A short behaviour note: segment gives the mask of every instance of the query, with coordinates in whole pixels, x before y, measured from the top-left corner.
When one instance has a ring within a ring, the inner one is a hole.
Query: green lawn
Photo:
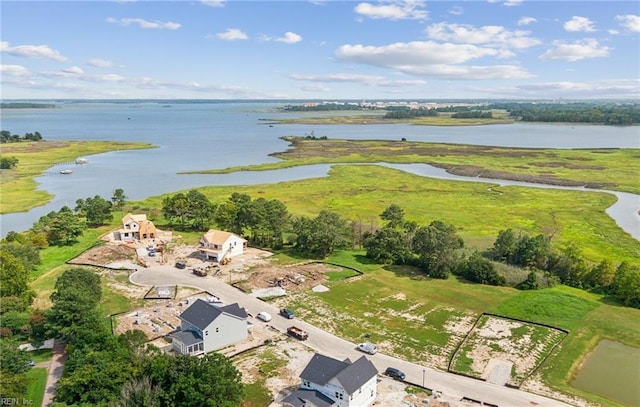
[[[42,406],[47,377],[47,368],[31,368],[26,374],[27,378],[29,381],[26,394],[24,400],[28,402],[29,406],[38,407]],[[27,403],[23,404],[27,406]]]

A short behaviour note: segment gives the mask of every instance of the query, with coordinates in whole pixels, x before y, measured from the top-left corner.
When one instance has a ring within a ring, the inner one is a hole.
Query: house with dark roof
[[[202,354],[217,350],[246,339],[248,335],[249,324],[247,311],[236,303],[224,306],[215,305],[201,299],[198,299],[185,310],[179,317],[181,321],[181,326],[179,330],[171,335],[174,350],[179,353],[195,355]]]
[[[281,401],[284,407],[368,407],[373,404],[377,396],[377,376],[378,372],[373,363],[364,356],[353,362],[348,359],[342,361],[316,353],[300,375],[301,381],[301,387]]]

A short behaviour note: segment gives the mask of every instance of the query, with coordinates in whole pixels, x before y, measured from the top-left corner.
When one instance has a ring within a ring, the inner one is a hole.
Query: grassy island
[[[302,165],[336,163],[373,163],[384,162],[400,164],[419,163],[428,164],[445,169],[452,174],[568,186],[583,186],[591,188],[603,188],[625,192],[640,193],[637,175],[640,171],[640,149],[550,149],[514,148],[419,142],[399,141],[321,139],[298,137],[285,137],[291,144],[290,150],[271,154],[283,160],[273,163],[232,167],[224,169],[199,171],[194,173],[229,173],[239,171],[256,171],[289,168]]]
[[[5,143],[1,145],[0,152],[3,157],[15,157],[18,161],[14,168],[0,170],[0,186],[2,190],[0,197],[0,214],[27,211],[38,206],[46,204],[53,197],[50,193],[37,189],[37,182],[33,179],[42,175],[44,171],[59,163],[72,162],[81,157],[117,150],[142,149],[153,147],[145,143],[133,143],[98,141],[40,141],[36,142]]]

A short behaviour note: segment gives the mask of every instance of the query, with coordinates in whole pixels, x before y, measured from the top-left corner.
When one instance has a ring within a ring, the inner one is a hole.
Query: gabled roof
[[[223,231],[219,230],[210,229],[208,232],[203,235],[203,239],[207,241],[208,243],[212,244],[221,245],[225,243],[231,236],[235,236],[244,241],[242,238],[230,232]]]
[[[350,364],[316,353],[312,358],[300,375],[300,378],[322,386],[327,383],[341,371],[345,369]]]
[[[294,407],[307,407],[311,406],[320,407],[329,407],[334,405],[336,402],[319,391],[310,389],[299,389],[294,392],[281,401],[282,403],[286,403]]]
[[[146,214],[138,214],[134,215],[130,213],[129,213],[122,218],[122,222],[125,223],[129,220],[132,220],[139,223],[140,222],[147,221],[147,219]]]
[[[209,326],[214,320],[224,313],[240,318],[247,318],[248,315],[245,309],[240,307],[238,304],[231,304],[224,307],[219,307],[208,303],[202,299],[198,299],[181,314],[180,318],[202,330]]]
[[[339,373],[336,377],[348,394],[352,394],[370,380],[378,374],[378,372],[373,363],[364,356],[363,356],[357,360]]]
[[[316,353],[300,375],[301,379],[323,386],[327,384],[331,379],[336,378],[348,394],[351,394],[358,389],[372,378],[376,376],[378,372],[372,363],[364,356],[352,364],[349,359],[341,361]]]
[[[243,307],[241,307],[236,303],[232,304],[230,304],[223,307],[216,307],[218,308],[222,311],[240,318],[247,318],[248,316],[247,312],[246,311]]]

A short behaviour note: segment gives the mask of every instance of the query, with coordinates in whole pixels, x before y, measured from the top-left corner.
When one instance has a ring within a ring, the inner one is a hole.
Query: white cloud
[[[534,84],[518,86],[516,94],[523,96],[536,97],[569,97],[578,99],[581,98],[632,98],[637,99],[637,95],[640,94],[640,80],[636,79],[610,79],[591,82],[572,82],[568,81],[554,82],[545,82]]]
[[[449,14],[456,15],[460,15],[464,14],[464,9],[460,6],[452,6],[448,11]]]
[[[294,74],[288,75],[291,79],[308,81],[313,82],[346,82],[372,84],[384,79],[383,77],[374,75],[350,74],[339,73],[339,74],[316,75]]]
[[[46,58],[62,62],[68,59],[59,53],[61,52],[52,49],[46,45],[20,45],[12,48],[8,42],[2,41],[0,44],[0,52],[5,52],[11,55],[15,56],[31,58]]]
[[[508,0],[504,2],[504,6],[510,7],[514,6],[518,6],[522,4],[523,0]]]
[[[622,26],[626,29],[633,32],[640,32],[640,15],[617,15],[615,20],[619,21]]]
[[[144,19],[140,18],[125,18],[117,19],[110,17],[105,20],[110,23],[117,24],[124,26],[137,25],[141,28],[146,29],[163,29],[176,30],[180,28],[181,24],[173,22],[152,21],[148,21]]]
[[[442,22],[442,23],[433,24],[426,28],[425,32],[431,38],[443,41],[450,41],[458,43],[479,44],[485,44],[493,46],[498,46],[507,48],[522,49],[541,44],[540,41],[529,36],[530,32],[518,30],[514,31],[509,31],[501,26],[485,26],[477,28],[470,25],[451,24]]]
[[[572,32],[591,32],[595,30],[593,23],[589,18],[578,16],[573,16],[571,20],[566,21],[564,24],[564,30]]]
[[[596,58],[608,56],[611,48],[600,45],[596,39],[585,39],[584,40],[571,43],[567,43],[563,41],[554,41],[552,48],[548,50],[542,55],[539,58],[543,60],[565,60],[571,62],[578,61],[587,58]]]
[[[270,41],[281,42],[289,44],[293,44],[302,41],[302,37],[299,35],[295,33],[291,32],[286,32],[283,37],[272,37],[264,35],[260,37],[260,40],[265,41]]]
[[[238,29],[232,28],[230,28],[225,31],[220,33],[216,33],[216,37],[223,40],[233,41],[234,40],[244,40],[248,39],[248,36],[242,31]]]
[[[487,57],[500,57],[504,55],[504,51],[467,44],[455,44],[447,43],[441,44],[430,41],[422,42],[397,43],[379,47],[358,45],[343,45],[336,52],[336,57],[343,61],[392,69],[411,75],[441,77],[451,79],[484,79],[507,78],[524,78],[532,76],[527,71],[515,65],[471,66],[463,66],[459,65],[473,59]]]
[[[64,67],[63,72],[71,74],[75,74],[79,75],[84,73],[84,70],[77,66],[71,66],[73,67],[65,68]]]
[[[19,65],[0,65],[0,72],[4,75],[8,75],[12,76],[23,77],[30,76],[31,74],[28,69],[23,66]]]
[[[424,9],[424,1],[418,0],[388,0],[385,2],[381,1],[376,5],[364,2],[357,5],[354,9],[355,13],[374,19],[388,19],[392,20],[415,19],[421,20],[428,18],[428,13]]]
[[[201,0],[201,3],[207,6],[215,8],[224,7],[225,4],[225,0]]]
[[[499,0],[487,0],[488,3],[498,3],[502,2],[504,6],[510,7],[514,6],[518,6],[522,4],[523,0],[505,0],[507,1]]]
[[[290,79],[320,83],[358,83],[372,86],[389,87],[411,87],[420,86],[426,84],[426,81],[420,80],[389,80],[377,75],[369,75],[342,73],[337,74],[321,75],[295,74],[288,75]]]
[[[529,25],[538,21],[536,19],[532,17],[524,16],[525,17],[521,17],[518,21],[517,24],[521,26],[524,25]]]
[[[111,61],[106,60],[98,58],[91,58],[87,63],[92,66],[102,68],[108,67],[112,66],[112,65]]]

